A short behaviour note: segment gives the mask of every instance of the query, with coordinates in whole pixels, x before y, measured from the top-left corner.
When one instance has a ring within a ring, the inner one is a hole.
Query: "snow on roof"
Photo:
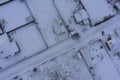
[[[79,23],[83,20],[81,14],[80,16],[80,12],[78,10],[74,15],[74,17],[77,23]]]
[[[115,52],[120,52],[120,46],[119,48],[120,44],[120,38],[119,36],[116,40],[116,44],[115,42],[114,46],[112,50]]]
[[[86,13],[85,9],[81,9],[83,10],[80,10],[80,13],[83,19],[84,20],[89,18],[87,12]]]
[[[83,9],[80,10],[75,12],[74,16],[77,23],[79,23],[89,18],[87,12]]]
[[[7,34],[4,34],[0,36],[0,52],[2,57],[4,58],[8,56],[14,55],[15,53],[19,51],[19,50],[15,42],[10,42],[8,37]]]
[[[53,22],[53,29],[56,34],[59,35],[65,32],[67,31],[65,31],[62,21],[61,23],[56,20]]]
[[[106,42],[110,49],[111,50],[114,48],[117,42],[117,39],[116,41],[115,36],[114,38],[112,35],[111,40],[109,40]]]
[[[111,16],[115,14],[114,13],[111,9],[109,4],[108,4],[106,0],[91,0],[93,1],[85,0],[81,0],[81,1],[85,7],[88,13],[91,18],[93,24],[95,24],[104,20],[104,18],[108,16],[108,18],[111,14]]]

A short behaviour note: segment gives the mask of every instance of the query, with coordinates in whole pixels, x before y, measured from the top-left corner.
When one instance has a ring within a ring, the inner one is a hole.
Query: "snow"
[[[55,3],[61,15],[67,23],[69,23],[68,20],[71,16],[73,16],[74,9],[75,10],[77,10],[77,7],[76,2],[75,2],[72,0],[61,0],[63,1],[59,0],[54,0]]]
[[[5,68],[3,67],[7,65],[5,64],[3,64],[3,62],[4,59],[10,57],[10,56],[14,56],[15,54],[15,53],[19,52],[18,46],[17,46],[16,42],[10,42],[8,37],[7,34],[4,34],[0,36],[0,67],[3,68]],[[3,60],[2,60],[2,59],[3,59]]]
[[[113,12],[111,7],[107,2],[106,0],[91,0],[93,1],[85,0],[81,0],[81,1],[85,7],[89,15],[93,25],[100,22],[104,20],[105,17],[113,16],[115,13],[116,12]]]
[[[101,80],[115,80],[113,79],[118,80],[120,79],[120,78],[119,74],[111,61],[108,56],[106,57],[105,58],[102,62],[103,63],[101,63],[97,66],[97,70],[95,67],[97,73],[95,74],[99,75],[101,76],[99,76]],[[107,64],[106,65],[106,63],[107,63]]]
[[[6,34],[2,34],[4,35],[0,36],[0,43],[1,41],[0,45],[0,49],[1,57],[4,58],[8,56],[12,56],[16,54],[14,53],[17,53],[19,50],[15,42],[10,42],[7,35]]]
[[[101,41],[97,40],[99,41],[95,41],[93,44],[93,42],[85,48],[84,48],[81,50],[83,55],[84,55],[84,56],[88,55],[88,56],[87,60],[86,57],[85,58],[88,64],[89,67],[93,67],[93,74],[95,74],[95,79],[106,80],[115,80],[113,79],[118,80],[120,79],[119,73],[116,69],[115,66],[114,66],[112,61],[108,55],[108,52],[106,51],[104,46]],[[100,49],[101,45],[103,48]]]
[[[112,49],[113,49],[117,42],[118,41],[114,38],[116,37],[111,37],[111,40],[106,41],[106,42],[111,50]]]
[[[7,36],[7,34],[3,34],[5,35],[1,35],[0,38],[0,46],[2,46],[5,42],[9,42],[9,40]]]
[[[11,1],[9,0],[0,0],[0,4],[4,3],[8,1]]]
[[[120,37],[117,37],[116,42],[114,45],[113,49],[112,50],[112,51],[117,52],[119,53],[120,51],[120,46],[119,48],[120,42]]]
[[[2,66],[2,69],[5,69],[13,65],[14,65],[24,59],[26,59],[43,51],[47,49],[47,47],[44,40],[43,40],[42,36],[37,27],[36,24],[32,24],[28,25],[22,28],[17,30],[10,33],[9,34],[10,37],[12,41],[16,41],[15,42],[11,42],[10,44],[7,33],[6,36],[3,40],[3,37],[0,38],[2,38],[1,40],[3,41],[0,41],[4,43],[1,49],[3,49],[5,54],[4,54],[0,57],[3,57],[3,58],[0,58],[1,62],[0,60],[0,66]],[[6,59],[5,58],[4,60],[4,56],[9,58]],[[17,53],[16,55],[14,54]],[[16,43],[17,41],[17,45]],[[19,46],[19,50],[18,48]],[[8,41],[5,41],[6,40]]]
[[[79,23],[83,22],[83,24],[89,24],[89,20],[88,22],[86,22],[89,18],[87,12],[83,9],[80,10],[75,13],[74,12],[74,16],[75,18],[77,23]]]
[[[83,9],[79,11],[81,12],[80,13],[83,19],[84,20],[89,18],[87,12]]]
[[[56,19],[56,20],[52,22],[53,33],[54,33],[56,37],[58,42],[64,41],[64,40],[68,39],[68,34],[65,28],[65,27],[60,19]]]
[[[18,30],[16,30],[16,32],[12,35],[10,36],[13,36],[14,40],[18,42],[19,48],[20,46],[21,52],[18,54],[21,54],[25,56],[26,57],[32,56],[33,55],[37,53],[46,49],[47,47],[45,44],[44,40],[43,40],[41,35],[39,31],[36,26],[37,25],[31,24],[27,26]]]
[[[2,34],[2,30],[0,28],[0,34]]]
[[[75,48],[77,46],[79,48],[84,46],[89,43],[87,42],[97,38],[101,38],[101,31],[105,29],[110,33],[110,32],[115,30],[113,29],[117,27],[115,26],[116,24],[118,28],[119,26],[119,20],[118,22],[119,18],[117,15],[116,17],[112,19],[112,20],[105,23],[95,28],[89,29],[89,33],[88,31],[86,35],[86,32],[83,37],[82,35],[82,39],[78,40],[74,40],[68,39],[70,40],[64,40],[66,41],[62,42],[59,44],[50,48],[44,52],[43,52],[31,57],[31,58],[26,59],[23,61],[17,64],[12,67],[11,67],[6,70],[2,72],[1,73],[0,79],[4,79],[7,80],[12,78],[15,77],[15,76],[21,74],[22,76],[24,71],[25,72],[29,70],[30,69],[32,69],[41,63],[42,63],[54,57],[59,54],[61,54],[61,52],[63,52],[67,50],[69,51],[69,48]],[[16,58],[12,59],[12,61],[18,60],[19,62],[18,57],[14,57]],[[111,25],[115,22],[118,21],[115,25]],[[10,60],[9,63],[11,63]]]
[[[36,19],[36,20],[39,24],[39,27],[41,31],[44,36],[45,39],[48,46],[49,47],[56,45],[59,41],[58,42],[57,37],[55,37],[55,35],[53,31],[53,27],[51,26],[53,26],[53,22],[57,19],[58,19],[56,10],[54,8],[53,4],[51,0],[38,0],[34,1],[28,0],[26,1],[31,10],[33,14]]]
[[[120,28],[116,28],[115,31],[118,37],[119,35],[120,37]]]
[[[1,57],[5,58],[10,56],[14,56],[16,52],[17,53],[19,50],[15,42],[13,42],[9,43],[3,44],[5,45],[1,47],[3,48],[1,48],[3,53],[2,53]],[[9,53],[9,54],[8,55],[8,53]]]
[[[5,31],[8,32],[17,28],[25,24],[31,22],[26,20],[28,19],[26,18],[31,17],[31,15],[28,10],[25,4],[21,2],[18,0],[11,2],[6,5],[7,6],[4,5],[0,7],[0,12],[1,10],[0,15],[0,19],[4,19],[5,21],[5,25],[4,23],[5,27]]]
[[[116,2],[118,3],[115,3],[114,7],[115,5],[119,11],[120,9],[120,2]]]
[[[94,0],[90,1],[86,0],[82,0],[82,5],[79,0],[15,0],[0,6],[0,19],[3,20],[3,28],[6,32],[0,35],[0,53],[1,51],[0,58],[0,80],[30,80],[60,80],[120,80],[120,73],[119,75],[120,69],[120,47],[119,49],[120,41],[119,31],[120,25],[119,20],[120,18],[119,11],[112,10],[113,4],[108,4],[106,0]],[[68,25],[71,31],[71,34],[80,33],[80,39],[71,39],[71,37],[68,37],[69,33],[64,24],[64,20],[66,25]],[[113,39],[109,42],[112,43],[113,48],[110,52],[106,47],[105,42],[108,38],[108,36],[112,36]],[[106,18],[110,16],[115,15],[114,17],[101,24],[97,25],[96,27],[92,27],[88,24],[92,21],[93,25],[102,21]],[[78,22],[82,21],[85,25],[75,23],[74,16]],[[0,4],[8,0],[0,0]],[[52,2],[54,1],[57,9],[55,7]],[[57,11],[57,10],[60,12],[60,16]],[[91,21],[87,20],[91,18]],[[4,58],[7,56],[9,58]],[[61,18],[62,15],[63,21]],[[114,12],[118,12],[117,14]],[[4,54],[2,54],[3,52],[4,50]],[[78,12],[75,14],[73,13]],[[32,20],[35,19],[35,21]]]
[[[81,17],[80,12],[76,12],[74,15],[76,22],[79,23],[82,21],[83,21],[82,16]]]
[[[65,28],[64,27],[63,23],[62,22],[56,20],[53,22],[53,30],[58,35],[59,35],[63,33],[66,32]],[[60,25],[60,24],[62,24]],[[62,25],[62,26],[61,26]]]
[[[42,80],[40,79],[47,80],[55,80],[59,79],[64,80],[62,79],[73,80],[81,80],[79,79],[88,80],[93,80],[87,69],[86,65],[85,65],[83,60],[79,58],[78,54],[76,53],[74,49],[71,49],[71,50],[51,59],[46,62],[43,63],[36,67],[37,69],[36,73],[35,70],[33,73],[33,70],[30,70],[26,73],[24,74],[28,74],[28,76],[29,80],[34,80],[32,79],[38,80]]]

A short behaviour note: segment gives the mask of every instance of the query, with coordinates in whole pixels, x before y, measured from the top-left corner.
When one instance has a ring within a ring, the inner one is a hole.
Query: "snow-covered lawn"
[[[29,25],[24,27],[20,29],[15,31],[16,32],[12,34],[14,35],[12,35],[15,41],[17,41],[19,46],[21,50],[22,51],[18,54],[25,55],[23,56],[27,57],[31,56],[37,53],[46,49],[47,47],[45,44],[44,40],[43,40],[41,35],[39,31],[36,26],[37,25],[31,24]]]
[[[14,1],[13,1],[9,3],[7,3],[7,4],[0,7],[0,19],[4,20],[5,22],[4,27],[5,25],[5,29],[7,32],[19,27],[27,23],[32,21],[31,16],[31,15],[28,10],[25,4],[25,3],[19,1],[21,0],[16,0]]]
[[[78,53],[73,49],[70,50],[56,57],[51,59],[46,62],[45,62],[35,68],[37,68],[35,72],[35,69],[31,70],[24,74],[28,75],[29,80],[34,80],[32,79],[39,80],[93,80],[84,62],[82,58],[77,55],[80,53]]]
[[[102,21],[106,18],[110,16],[113,16],[115,13],[112,8],[107,2],[106,0],[91,0],[93,1],[85,0],[81,0],[81,1],[86,9],[91,19],[93,25]]]
[[[47,44],[48,44],[48,47],[50,47],[60,42],[58,41],[60,40],[61,41],[66,39],[67,37],[66,33],[65,36],[60,37],[61,39],[61,40],[56,37],[55,33],[52,31],[54,31],[53,28],[54,24],[53,24],[55,20],[58,20],[58,15],[56,10],[53,5],[52,0],[38,0],[34,1],[30,0],[26,0],[27,3],[33,14],[36,19],[37,23],[38,21],[39,27],[41,30],[42,34],[43,34]],[[63,25],[62,27],[64,27]]]
[[[115,80],[113,79],[118,80],[120,80],[119,72],[117,70],[110,57],[109,56],[107,51],[106,51],[104,46],[101,41],[97,41],[93,43],[92,43],[85,48],[84,48],[81,50],[83,55],[84,55],[84,57],[86,61],[87,62],[89,67],[93,67],[93,69],[91,69],[92,73],[94,74],[94,78],[96,79],[105,80]]]

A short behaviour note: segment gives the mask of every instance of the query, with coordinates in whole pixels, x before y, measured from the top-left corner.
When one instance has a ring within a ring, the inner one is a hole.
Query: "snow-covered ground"
[[[1,0],[0,3],[1,4],[5,3],[6,2],[11,1],[9,0]]]
[[[90,43],[91,44],[86,47],[82,49],[81,48],[81,53],[82,53],[85,59],[88,64],[89,67],[92,67],[91,71],[94,76],[92,76],[96,79],[101,80],[115,80],[113,79],[118,80],[120,79],[119,73],[113,63],[109,56],[107,51],[106,51],[104,46],[100,40],[97,41]]]
[[[120,22],[119,24],[120,17],[119,10],[114,9],[114,5],[118,0],[113,0],[109,2],[109,0],[95,0],[91,1],[87,0],[33,0],[0,0],[0,80],[120,80]],[[79,38],[74,38],[70,36],[74,33],[74,36],[79,35]],[[113,16],[113,17],[107,20],[108,16]],[[95,26],[93,25],[97,23],[102,23]],[[77,18],[78,24],[76,21]]]
[[[93,1],[85,0],[81,0],[81,1],[86,9],[90,17],[91,21],[93,25],[97,23],[99,23],[104,20],[104,19],[114,15],[115,13],[115,12],[111,5],[107,3],[107,0],[91,0]]]
[[[78,53],[73,49],[72,49],[68,51],[63,54],[60,55],[56,57],[51,59],[48,61],[43,63],[32,70],[30,70],[26,73],[24,74],[27,74],[29,79],[30,80],[34,80],[32,79],[39,80],[81,80],[79,79],[88,80],[93,80],[84,62],[82,58],[78,56],[80,54]]]
[[[1,10],[0,15],[0,19],[5,21],[5,25],[4,23],[5,27],[5,31],[8,32],[15,29],[16,28],[20,27],[25,24],[31,22],[33,20],[30,13],[29,12],[25,4],[26,3],[21,2],[23,1],[17,0],[15,1],[10,2],[6,5],[0,6],[0,12]]]
[[[55,20],[59,20],[58,17],[58,15],[55,9],[54,8],[53,4],[51,0],[35,0],[37,1],[26,0],[26,2],[30,8],[33,14],[36,19],[36,20],[39,24],[39,27],[42,33],[43,34],[46,41],[49,47],[54,45],[58,43],[60,41],[57,41],[57,37],[55,37],[55,34],[53,33],[53,29],[52,25],[53,27],[53,23]],[[67,38],[67,34],[66,36],[65,40]]]
[[[5,56],[9,56],[10,54],[11,58],[9,58],[6,60],[4,60],[4,58],[1,54],[1,57],[3,57],[0,62],[1,67],[3,67],[3,69],[4,69],[10,66],[11,65],[12,65],[18,62],[23,59],[25,59],[38,53],[45,50],[46,48],[47,50],[47,47],[44,40],[43,40],[41,35],[35,24],[31,24],[21,29],[19,29],[14,32],[8,34],[11,36],[11,39],[17,42],[19,49],[20,47],[20,51],[16,56],[15,54],[16,48],[14,48],[16,47],[12,48],[12,44],[10,43],[8,38],[6,34],[6,37],[2,37],[0,38],[4,38],[3,41],[1,41],[1,45],[2,43],[1,47],[2,47],[4,51],[3,52],[4,56],[7,55]],[[6,39],[7,37],[7,41],[4,40],[5,39]],[[13,55],[13,59],[12,57]],[[4,62],[4,66],[3,64]],[[7,49],[8,48],[10,49]],[[8,52],[5,52],[6,51]]]
[[[47,47],[45,44],[44,40],[43,40],[41,35],[39,31],[36,26],[37,25],[31,24],[21,29],[15,31],[17,32],[13,33],[15,32],[11,33],[12,38],[13,36],[14,41],[17,41],[19,46],[21,50],[22,51],[18,54],[24,54],[24,57],[28,57],[35,54],[36,53],[37,53],[46,49]]]

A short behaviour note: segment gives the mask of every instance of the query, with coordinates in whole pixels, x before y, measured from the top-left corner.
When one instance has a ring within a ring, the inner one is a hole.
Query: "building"
[[[84,9],[83,9],[76,11],[74,14],[74,19],[77,24],[80,24],[85,25],[89,24],[89,17],[87,13]]]
[[[114,13],[113,9],[110,4],[108,4],[107,0],[91,0],[93,1],[85,0],[81,0],[81,2],[84,6],[90,17],[91,23],[91,25],[95,26],[102,23],[103,22],[109,19],[113,16],[114,16],[115,12]]]
[[[3,58],[8,58],[9,56],[13,56],[20,51],[18,46],[16,42],[10,42],[8,37],[7,34],[4,34],[0,36],[0,56]]]
[[[109,50],[111,51],[111,49],[112,51],[115,46],[117,42],[118,41],[114,38],[116,37],[110,36],[109,35],[105,43],[108,49]]]

